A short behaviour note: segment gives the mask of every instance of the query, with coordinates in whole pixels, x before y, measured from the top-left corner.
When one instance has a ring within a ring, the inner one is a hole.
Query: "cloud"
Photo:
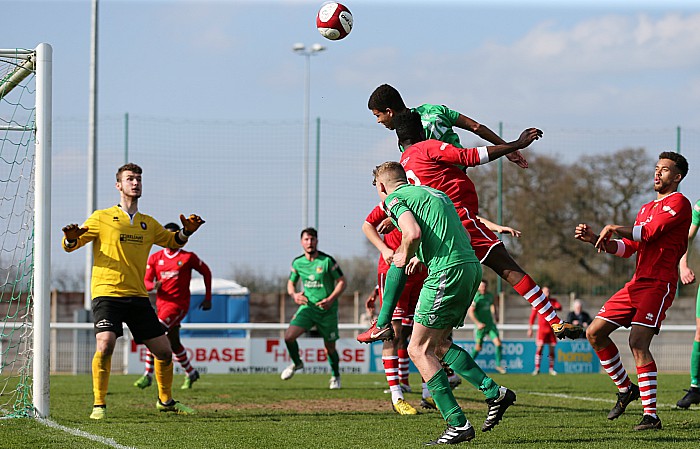
[[[632,15],[606,15],[584,20],[568,28],[553,21],[540,23],[512,45],[488,44],[478,53],[490,63],[526,63],[533,68],[543,65],[556,66],[557,72],[635,72],[641,70],[668,70],[698,66],[700,59],[689,56],[700,54],[700,14],[686,15],[672,13],[655,19],[646,14]]]
[[[405,63],[411,70],[405,72],[400,85],[411,105],[410,92],[420,92],[419,102],[441,102],[487,123],[537,120],[565,126],[585,122],[590,125],[614,123],[620,125],[649,122],[668,124],[694,123],[700,116],[696,106],[700,99],[697,73],[700,68],[700,14],[685,14],[668,13],[657,17],[644,14],[606,14],[580,20],[572,24],[550,19],[534,24],[528,31],[508,41],[493,39],[476,43],[474,49],[457,52],[426,52],[410,56],[415,60]]]

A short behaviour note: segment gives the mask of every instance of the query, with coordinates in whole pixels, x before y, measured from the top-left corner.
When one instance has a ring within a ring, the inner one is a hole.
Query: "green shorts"
[[[338,311],[336,306],[328,310],[324,310],[314,305],[301,305],[292,318],[290,325],[297,326],[302,328],[308,331],[315,326],[319,333],[325,341],[335,341],[339,339],[338,324]]]
[[[423,285],[414,316],[414,321],[428,328],[442,329],[458,327],[462,326],[469,307],[477,290],[482,274],[481,266],[477,261],[456,266],[434,273],[429,274]]]
[[[696,318],[699,319],[700,319],[700,288],[698,288],[698,290],[696,300]]]
[[[474,332],[475,340],[480,345],[484,340],[487,335],[491,340],[500,337],[498,330],[495,323],[488,323],[485,327],[481,329],[475,328]]]

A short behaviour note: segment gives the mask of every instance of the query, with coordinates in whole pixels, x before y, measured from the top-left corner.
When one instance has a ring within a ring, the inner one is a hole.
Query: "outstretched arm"
[[[596,235],[587,224],[581,223],[576,226],[574,238],[594,245],[598,250],[600,252],[604,251],[608,253],[614,254],[617,252],[618,246],[615,241],[610,241],[610,236],[612,229],[608,227],[616,225],[609,225],[604,228],[600,235]],[[622,231],[622,226],[617,229]],[[628,228],[630,232],[631,236],[631,228]],[[620,235],[624,237],[621,233]]]
[[[79,240],[82,235],[86,233],[90,229],[87,227],[81,227],[77,224],[70,224],[62,228],[64,234],[63,245],[64,250],[68,252],[72,251],[78,247]]]
[[[475,134],[484,140],[496,145],[506,144],[506,141],[499,136],[486,126],[477,122],[469,117],[460,114],[455,124],[459,128],[467,130]],[[528,168],[528,162],[518,150],[508,154],[506,156],[510,161],[515,163],[522,168]]]
[[[481,216],[476,217],[490,230],[496,233],[500,233],[502,234],[506,233],[512,236],[517,237],[521,237],[521,231],[510,227],[506,226],[499,225]]]
[[[528,147],[533,142],[541,138],[543,134],[542,131],[536,128],[528,128],[522,132],[518,139],[514,141],[502,144],[494,145],[486,147],[489,155],[489,161],[492,161],[500,157],[521,149]]]
[[[180,220],[183,226],[175,235],[175,241],[181,246],[185,244],[190,236],[199,229],[199,227],[205,223],[205,222],[200,216],[193,214],[186,218],[183,214],[180,214]]]

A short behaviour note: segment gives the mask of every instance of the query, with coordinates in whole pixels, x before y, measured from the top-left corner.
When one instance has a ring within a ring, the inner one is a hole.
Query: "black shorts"
[[[165,334],[166,330],[158,318],[156,313],[147,297],[97,297],[92,300],[92,308],[95,334],[106,331],[113,332],[120,338],[123,334],[123,323],[126,323],[136,343],[142,342]]]

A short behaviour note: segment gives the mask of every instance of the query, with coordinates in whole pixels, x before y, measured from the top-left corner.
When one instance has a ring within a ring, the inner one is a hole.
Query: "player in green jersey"
[[[434,139],[449,143],[461,148],[459,136],[453,129],[455,127],[466,130],[495,145],[506,144],[504,140],[485,125],[478,122],[468,117],[443,105],[424,104],[410,109],[419,113],[426,133],[426,139]],[[407,108],[397,90],[388,84],[380,85],[372,94],[368,102],[368,106],[379,123],[391,130],[395,129],[393,123],[393,115]],[[527,168],[528,164],[525,158],[518,150],[505,156],[522,168]]]
[[[502,360],[502,344],[499,333],[494,319],[497,315],[497,307],[494,301],[494,295],[487,291],[488,285],[488,281],[484,279],[480,284],[477,292],[469,309],[468,314],[475,325],[474,336],[475,334],[475,344],[471,356],[475,359],[481,351],[484,339],[487,336],[491,339],[495,347],[495,360],[496,364],[495,368],[498,372],[503,374],[507,371],[501,366]]]
[[[478,198],[473,183],[464,170],[454,169],[465,164],[460,152],[461,146],[449,144],[458,140],[458,136],[451,130],[446,129],[449,125],[461,127],[465,123],[469,124],[468,129],[486,140],[504,142],[493,132],[465,116],[452,114],[452,121],[449,114],[434,112],[438,106],[422,106],[414,110],[407,109],[397,89],[385,84],[374,90],[368,102],[368,106],[379,122],[390,129],[396,129],[400,147],[406,149],[402,156],[402,162],[412,174],[412,178],[419,179],[421,184],[428,185],[449,193],[451,198],[458,208],[466,229],[470,234],[475,252],[483,264],[491,268],[548,321],[558,338],[577,338],[584,333],[584,328],[564,322],[555,312],[537,284],[512,258],[503,244],[493,233],[503,231],[479,215]],[[408,147],[420,145],[419,153],[424,153],[422,165],[417,168],[416,158],[407,157]],[[430,154],[429,143],[438,141],[433,137],[443,138],[446,146]],[[509,154],[515,153],[525,147],[520,146]],[[493,145],[498,148],[505,143]],[[442,116],[448,119],[438,121]],[[466,208],[462,215],[462,205]],[[526,168],[526,163],[519,165]]]
[[[677,402],[678,407],[687,409],[693,404],[700,404],[700,289],[698,289],[696,301],[696,331],[690,361],[690,387],[684,397]],[[681,259],[679,266],[680,268],[680,277],[683,284],[689,284],[694,283],[696,279],[693,271],[688,265],[688,256],[691,250],[693,242],[700,226],[700,200],[698,200],[693,208],[691,225],[689,229],[689,237],[688,249]]]
[[[301,244],[305,253],[293,260],[287,286],[288,293],[299,306],[285,334],[285,341],[292,363],[280,373],[283,380],[291,379],[296,371],[303,369],[304,365],[300,357],[297,339],[305,332],[315,326],[322,337],[331,369],[330,389],[340,389],[339,355],[336,349],[336,341],[339,337],[338,332],[338,307],[337,300],[345,289],[346,283],[342,271],[333,257],[317,249],[317,231],[313,228],[307,228],[301,231]],[[301,279],[302,291],[296,291],[296,284]]]
[[[409,184],[403,167],[397,162],[387,162],[374,169],[374,184],[394,224],[402,233],[401,244],[394,254],[392,264],[386,277],[385,298],[389,303],[400,294],[407,277],[421,262],[428,267],[428,275],[421,290],[414,317],[414,328],[408,349],[410,357],[427,383],[437,407],[448,425],[441,437],[427,444],[453,444],[474,439],[475,431],[455,399],[442,365],[441,360],[485,394],[489,410],[481,431],[489,431],[501,420],[506,409],[516,401],[515,393],[497,384],[483,372],[465,350],[451,341],[449,337],[454,327],[462,326],[482,273],[480,263],[476,257],[453,204],[446,194],[428,187]],[[373,332],[392,333],[391,326],[377,330],[376,323],[364,334],[371,339]]]

